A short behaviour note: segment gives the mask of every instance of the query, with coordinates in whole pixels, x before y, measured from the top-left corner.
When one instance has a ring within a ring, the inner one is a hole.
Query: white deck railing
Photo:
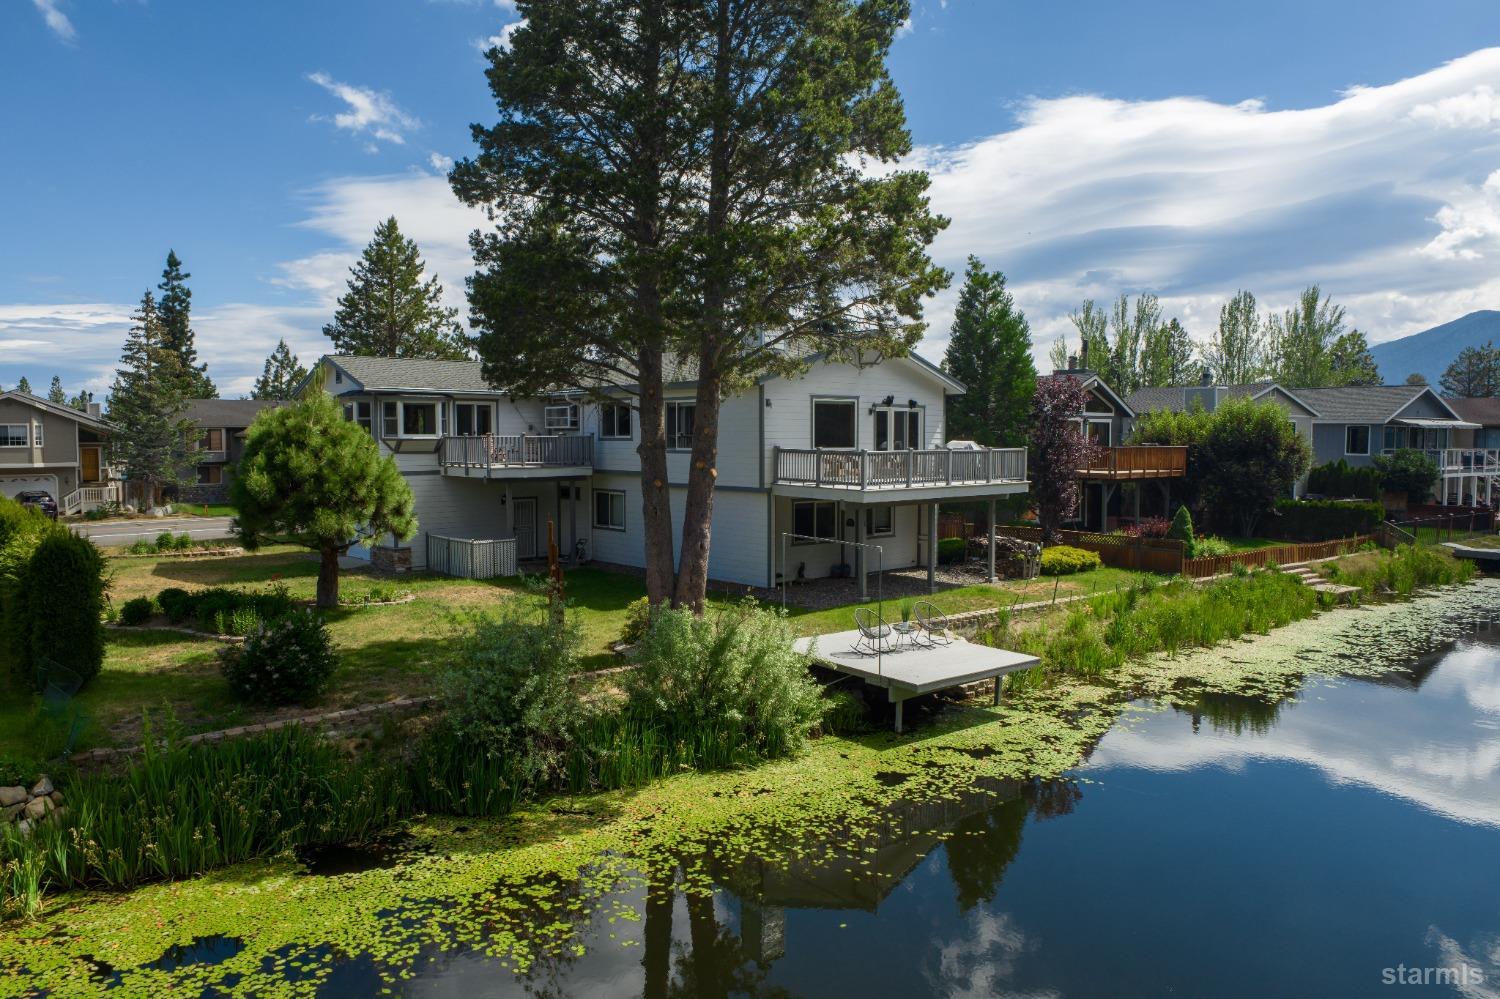
[[[814,449],[785,449],[777,447],[774,453],[774,479],[775,483],[865,489],[947,486],[1026,481],[1027,457],[1025,449],[945,449],[890,451],[865,451]]]
[[[96,486],[85,486],[75,490],[61,499],[59,503],[59,515],[69,516],[95,508],[109,502],[119,502],[120,492],[118,484],[110,483]]]
[[[443,438],[440,454],[441,464],[446,467],[491,469],[537,467],[571,467],[592,465],[593,436],[583,435],[486,435],[482,436],[451,436]]]
[[[1421,449],[1423,453],[1438,466],[1440,472],[1446,475],[1500,475],[1500,449],[1480,449],[1448,448],[1446,449]],[[1383,453],[1387,455],[1395,454],[1395,449],[1384,449]]]

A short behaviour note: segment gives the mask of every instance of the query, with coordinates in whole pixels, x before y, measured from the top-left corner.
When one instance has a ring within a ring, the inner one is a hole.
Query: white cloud
[[[347,104],[347,110],[336,114],[331,119],[336,128],[350,131],[356,135],[399,145],[405,143],[405,133],[422,127],[420,121],[402,110],[394,103],[389,94],[336,81],[324,72],[309,73],[306,78]],[[326,116],[315,115],[312,120],[329,120]],[[376,147],[371,143],[367,147],[374,151]]]
[[[1488,84],[1478,86],[1466,93],[1443,98],[1433,102],[1419,105],[1412,109],[1411,116],[1415,120],[1452,128],[1481,128],[1500,124],[1500,95]]]
[[[912,33],[915,28],[914,16],[908,16],[898,27],[894,38],[899,39]]]
[[[58,6],[58,0],[33,0],[33,4],[42,15],[48,28],[61,40],[70,44],[76,41],[76,31],[69,18]]]
[[[517,20],[503,26],[497,34],[474,40],[475,47],[481,52],[487,52],[494,47],[503,50],[509,49],[513,34],[524,25],[525,20]]]
[[[432,169],[440,173],[446,174],[453,168],[454,164],[453,158],[435,151],[429,153],[428,162]]]

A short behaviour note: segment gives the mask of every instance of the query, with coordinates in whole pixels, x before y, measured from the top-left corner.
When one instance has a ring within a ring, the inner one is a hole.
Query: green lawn
[[[234,516],[238,513],[230,504],[173,504],[173,516],[196,516],[211,517]]]
[[[416,574],[393,584],[416,594],[415,602],[395,606],[342,608],[328,615],[330,632],[343,657],[343,667],[319,707],[331,709],[431,691],[433,674],[472,615],[488,613],[523,590],[518,578],[480,581]],[[88,722],[78,746],[129,744],[139,740],[142,712],[159,713],[167,706],[186,729],[201,731],[264,720],[275,714],[237,704],[218,671],[217,640],[145,628],[131,631],[109,630],[104,670],[75,701]],[[115,607],[136,596],[154,596],[167,586],[194,589],[217,585],[253,588],[282,584],[297,598],[313,598],[318,564],[305,550],[274,548],[246,556],[206,559],[109,559],[110,597]],[[604,668],[619,662],[608,647],[619,638],[629,604],[645,594],[638,577],[585,567],[566,573],[565,591],[579,618],[587,651],[584,669]],[[930,599],[946,613],[1103,591],[1130,584],[1141,573],[1103,568],[1079,575],[963,587],[940,592]],[[64,733],[40,714],[34,699],[0,690],[0,757],[44,757],[60,750]],[[793,626],[800,635],[851,629],[853,604],[826,610],[788,609]],[[346,597],[368,589],[375,582],[363,573],[347,573],[341,589]],[[888,621],[900,618],[900,601],[892,597],[881,607]],[[719,607],[740,598],[713,593],[709,602]]]
[[[1284,540],[1254,537],[1220,537],[1223,541],[1227,542],[1235,552],[1251,551],[1265,548],[1282,546],[1293,543]]]

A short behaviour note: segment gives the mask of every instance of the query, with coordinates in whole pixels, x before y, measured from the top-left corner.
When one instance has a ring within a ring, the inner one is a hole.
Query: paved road
[[[144,519],[117,521],[83,522],[74,525],[78,532],[93,539],[101,546],[127,546],[141,539],[153,540],[163,532],[169,531],[175,534],[187,533],[196,540],[228,538],[230,534],[231,517],[201,517],[183,518],[165,517],[157,519]]]

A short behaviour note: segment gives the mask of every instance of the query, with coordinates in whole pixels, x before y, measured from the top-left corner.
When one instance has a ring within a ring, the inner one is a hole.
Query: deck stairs
[[[1330,594],[1339,601],[1352,601],[1354,595],[1359,592],[1359,588],[1332,582],[1320,575],[1317,570],[1307,563],[1298,563],[1282,566],[1281,571],[1295,576],[1316,592]]]

